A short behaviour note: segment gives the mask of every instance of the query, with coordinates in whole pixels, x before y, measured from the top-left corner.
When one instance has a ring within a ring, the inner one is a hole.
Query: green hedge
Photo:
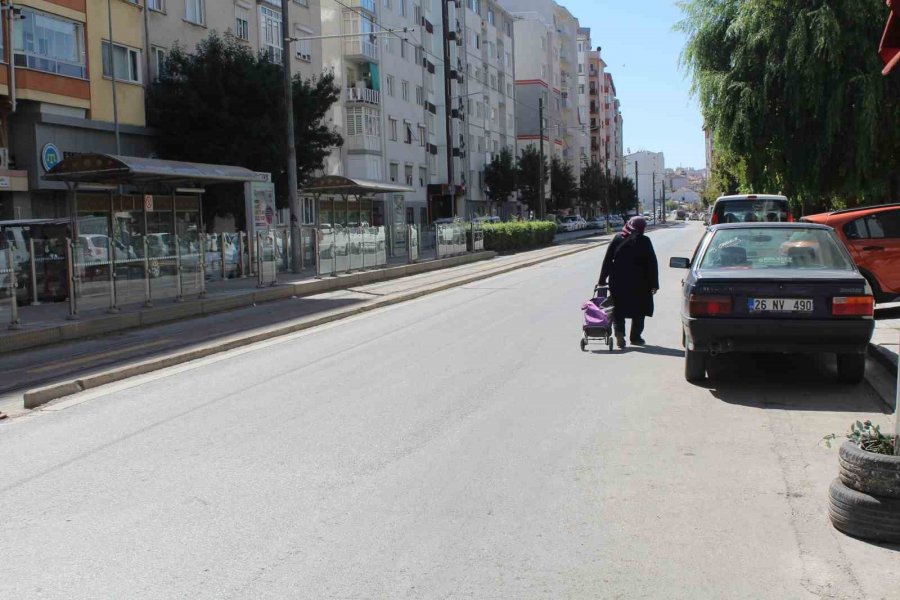
[[[517,222],[484,224],[484,249],[500,252],[509,252],[529,249],[552,244],[557,231],[557,223],[550,221],[525,221]]]

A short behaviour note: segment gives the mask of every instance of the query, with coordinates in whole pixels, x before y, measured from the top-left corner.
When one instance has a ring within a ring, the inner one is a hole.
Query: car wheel
[[[865,373],[865,354],[860,353],[858,354],[841,354],[837,355],[837,365],[838,375],[841,382],[852,384],[858,384],[863,380]]]
[[[685,350],[685,377],[688,382],[696,382],[704,380],[706,376],[706,367],[707,357],[706,353],[697,351]]]

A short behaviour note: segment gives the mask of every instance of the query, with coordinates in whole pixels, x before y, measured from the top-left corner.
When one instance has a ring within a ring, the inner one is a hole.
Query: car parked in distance
[[[587,228],[592,230],[605,229],[607,222],[606,217],[602,215],[599,215],[587,220]]]
[[[557,225],[557,232],[570,232],[575,231],[579,229],[579,224],[578,219],[574,216],[566,216],[559,218]]]
[[[900,204],[883,205],[859,207],[803,217],[802,221],[822,224],[832,227],[849,251],[860,271],[872,287],[877,302],[887,302],[900,300]]]
[[[733,195],[719,197],[714,204],[710,218],[710,225],[729,223],[772,222],[794,222],[788,199],[781,195],[750,194],[748,195]]]
[[[735,352],[794,353],[836,353],[839,379],[853,384],[862,380],[865,369],[865,353],[874,329],[874,301],[872,290],[831,228],[813,223],[741,223],[710,226],[691,258],[671,258],[670,267],[689,269],[684,281],[681,313],[685,351],[685,377],[689,382],[705,379],[709,357],[715,354]]]

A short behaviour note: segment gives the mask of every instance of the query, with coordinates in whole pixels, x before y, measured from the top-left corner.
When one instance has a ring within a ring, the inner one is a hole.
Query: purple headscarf
[[[630,219],[625,225],[622,231],[623,238],[628,238],[631,234],[636,232],[639,235],[644,234],[647,223],[643,217],[635,216]]]

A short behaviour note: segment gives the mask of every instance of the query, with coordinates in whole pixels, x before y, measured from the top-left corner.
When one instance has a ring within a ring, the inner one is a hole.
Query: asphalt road
[[[589,295],[603,256],[590,251],[334,324],[73,397],[0,425],[0,598],[702,598],[898,598],[900,548],[874,546],[833,531],[826,514],[826,486],[837,473],[837,453],[818,442],[827,433],[844,431],[852,418],[871,418],[887,424],[886,409],[869,387],[837,385],[831,358],[732,357],[716,362],[715,379],[702,388],[685,383],[677,315],[679,272],[663,268],[656,317],[648,322],[646,348],[610,353],[599,345],[580,353],[580,305]],[[702,233],[699,224],[652,233],[662,265],[670,255],[687,255]]]

